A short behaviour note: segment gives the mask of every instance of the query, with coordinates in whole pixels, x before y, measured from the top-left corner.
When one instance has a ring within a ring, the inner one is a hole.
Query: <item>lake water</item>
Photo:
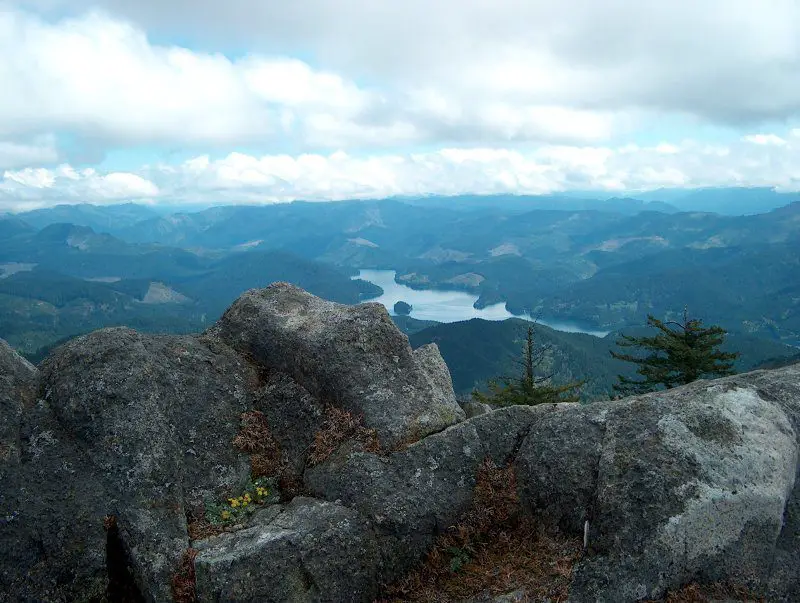
[[[360,270],[359,274],[353,278],[361,279],[379,286],[384,290],[382,295],[369,301],[382,303],[390,313],[394,314],[393,306],[398,301],[405,301],[412,306],[411,317],[422,320],[431,320],[446,323],[470,320],[476,318],[495,321],[516,318],[531,320],[529,315],[516,316],[510,313],[502,302],[478,310],[473,304],[479,299],[477,295],[463,291],[434,289],[416,290],[395,281],[396,271],[390,270]],[[583,328],[575,323],[537,318],[537,322],[557,330],[568,332],[580,332],[603,338],[609,332]]]

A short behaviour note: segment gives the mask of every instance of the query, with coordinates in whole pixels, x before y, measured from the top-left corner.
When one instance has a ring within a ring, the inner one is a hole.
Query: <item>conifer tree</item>
[[[637,380],[618,375],[619,382],[613,386],[615,392],[621,395],[639,394],[683,385],[705,377],[719,377],[733,374],[734,361],[740,354],[719,351],[719,347],[723,342],[727,332],[719,326],[703,327],[702,320],[688,317],[688,311],[684,310],[683,322],[662,321],[648,314],[648,324],[659,331],[652,337],[636,337],[622,334],[616,343],[623,348],[633,348],[646,351],[645,355],[611,351],[613,358],[638,364],[637,374],[644,378]]]
[[[532,405],[549,403],[574,402],[579,400],[579,389],[585,382],[572,382],[561,385],[552,385],[552,375],[536,377],[536,370],[542,363],[547,348],[536,349],[534,338],[534,327],[529,325],[527,332],[523,350],[522,359],[518,362],[521,366],[521,375],[517,377],[502,377],[488,382],[489,393],[473,392],[473,398],[477,401],[495,406]]]

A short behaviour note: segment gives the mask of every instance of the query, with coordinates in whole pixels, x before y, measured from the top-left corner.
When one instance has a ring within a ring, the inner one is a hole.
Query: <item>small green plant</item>
[[[457,573],[461,572],[462,568],[471,561],[471,555],[463,548],[453,546],[448,548],[447,552],[450,556],[450,573]]]
[[[251,513],[267,504],[278,502],[279,497],[274,478],[262,478],[250,479],[240,496],[230,497],[223,503],[208,501],[205,505],[205,517],[212,526],[223,527],[240,523],[245,520]]]

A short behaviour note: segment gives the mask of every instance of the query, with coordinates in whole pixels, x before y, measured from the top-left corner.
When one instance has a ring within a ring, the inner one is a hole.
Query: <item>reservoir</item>
[[[378,302],[384,305],[390,314],[394,314],[393,308],[396,301],[405,301],[412,306],[411,317],[421,320],[430,320],[445,323],[464,321],[474,318],[497,321],[512,318],[531,320],[531,316],[525,315],[515,316],[508,311],[503,302],[478,309],[473,306],[479,296],[463,291],[434,289],[416,290],[395,281],[396,270],[360,270],[359,274],[353,278],[364,280],[379,286],[383,289],[383,295],[367,301]],[[539,318],[537,322],[557,330],[568,332],[578,332],[600,337],[607,335],[609,331],[603,331],[587,329],[573,323]]]

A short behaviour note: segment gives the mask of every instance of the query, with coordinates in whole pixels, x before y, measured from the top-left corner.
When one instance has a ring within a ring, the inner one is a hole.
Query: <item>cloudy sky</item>
[[[130,201],[158,203],[265,202],[295,199],[337,199],[432,193],[539,193],[572,190],[628,191],[666,187],[753,185],[800,190],[800,1],[791,0],[302,0],[0,0],[0,211],[83,201],[98,203]]]

